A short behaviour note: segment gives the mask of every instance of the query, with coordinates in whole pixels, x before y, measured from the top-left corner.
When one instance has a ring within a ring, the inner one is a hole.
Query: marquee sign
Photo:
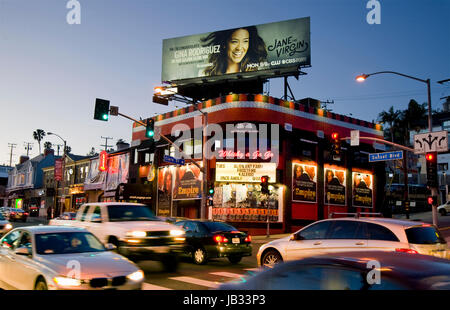
[[[99,171],[106,171],[108,168],[108,153],[105,151],[101,151],[99,155],[99,163],[98,167]]]
[[[235,162],[216,162],[216,182],[228,182],[251,183],[261,183],[261,177],[265,175],[269,176],[269,183],[276,183],[276,171],[277,163],[257,163]]]

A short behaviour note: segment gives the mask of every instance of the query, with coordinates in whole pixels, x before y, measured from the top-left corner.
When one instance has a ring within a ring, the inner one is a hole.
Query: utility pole
[[[12,163],[13,149],[15,148],[17,144],[12,143],[8,143],[8,147],[11,148],[10,153],[10,162],[9,166],[12,167]]]
[[[33,143],[28,142],[24,142],[25,149],[27,152],[27,156],[29,156],[29,151],[32,150],[32,145]]]
[[[58,144],[56,144],[57,148],[57,156],[59,156],[60,148],[64,145]]]
[[[329,109],[328,108],[328,104],[334,104],[334,100],[329,101],[329,100],[325,101],[321,101],[321,103],[323,106],[322,108],[323,110],[331,112],[333,110]]]
[[[105,151],[107,151],[108,147],[110,147],[113,145],[108,145],[108,140],[113,139],[112,137],[105,137],[101,136],[102,139],[105,139],[105,143],[104,145],[100,145],[100,146],[104,146],[105,147]]]

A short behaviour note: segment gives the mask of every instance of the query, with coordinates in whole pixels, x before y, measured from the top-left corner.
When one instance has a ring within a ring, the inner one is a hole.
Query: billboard
[[[240,27],[224,30],[163,40],[162,63],[162,82],[175,82],[183,80],[202,79],[216,80],[228,78],[239,75],[245,77],[262,75],[277,69],[289,68],[310,65],[310,17],[296,19],[247,27]]]
[[[370,172],[356,171],[352,171],[353,195],[353,207],[373,208],[373,176]]]
[[[313,203],[317,202],[317,164],[313,162],[293,162],[292,165],[292,201],[301,202],[308,202]]]
[[[346,172],[345,168],[325,165],[324,169],[325,179],[324,177],[325,193],[325,204],[332,205],[346,206]]]

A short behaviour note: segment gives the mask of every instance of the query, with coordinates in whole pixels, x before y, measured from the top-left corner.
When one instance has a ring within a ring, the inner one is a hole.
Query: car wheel
[[[447,212],[446,209],[443,209],[439,210],[439,211],[442,216],[446,216]]]
[[[192,256],[195,264],[202,265],[206,263],[207,261],[207,255],[206,251],[202,248],[197,248],[192,252]]]
[[[229,263],[235,264],[239,263],[242,259],[242,256],[229,256],[228,259],[231,262]]]
[[[264,267],[273,268],[274,265],[280,263],[284,261],[278,251],[274,250],[268,250],[263,256],[261,261],[261,265]]]
[[[46,283],[44,279],[41,278],[36,282],[35,287],[34,289],[37,290],[48,290],[47,284]]]
[[[169,255],[171,256],[164,257],[162,261],[165,271],[170,272],[174,272],[177,270],[179,261],[178,262],[178,257],[175,255]]]

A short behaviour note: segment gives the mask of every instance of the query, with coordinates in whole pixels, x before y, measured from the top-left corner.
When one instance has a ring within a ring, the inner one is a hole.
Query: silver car
[[[93,234],[84,229],[64,226],[31,226],[27,227],[14,229],[0,239],[0,288],[6,289],[35,290],[75,289],[79,290],[96,289],[141,289],[144,278],[143,272],[133,263],[124,257],[111,251],[116,247],[108,243],[105,247]]]

